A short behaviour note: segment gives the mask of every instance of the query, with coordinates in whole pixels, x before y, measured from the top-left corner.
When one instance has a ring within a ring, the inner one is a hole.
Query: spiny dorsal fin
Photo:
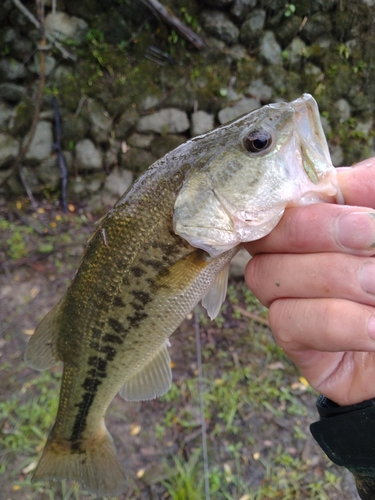
[[[57,351],[57,339],[59,332],[59,314],[61,301],[52,308],[52,309],[37,327],[29,342],[24,358],[25,362],[28,366],[37,370],[42,371],[47,369],[54,365],[60,360]]]
[[[164,394],[170,389],[172,380],[172,374],[170,366],[170,358],[167,347],[169,341],[165,341],[162,345],[153,355],[146,365],[125,382],[119,391],[120,396],[129,401],[146,400],[153,399]]]
[[[209,316],[211,320],[215,318],[219,312],[222,304],[224,301],[226,296],[229,270],[229,264],[223,268],[215,278],[210,288],[202,300],[202,304],[206,309]]]

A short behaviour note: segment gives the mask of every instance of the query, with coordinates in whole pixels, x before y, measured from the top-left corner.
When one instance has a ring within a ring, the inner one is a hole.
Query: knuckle
[[[267,256],[265,255],[257,255],[250,260],[247,266],[245,273],[245,281],[250,290],[252,291],[263,304],[267,305],[265,281],[265,277]]]
[[[285,350],[289,345],[295,341],[295,332],[300,326],[298,321],[299,313],[298,300],[294,299],[277,299],[271,305],[269,311],[269,319],[270,327],[277,343]]]
[[[245,272],[245,281],[248,287],[253,291],[256,289],[259,277],[259,258],[260,257],[256,256],[251,258],[247,265]]]
[[[293,216],[286,218],[285,223],[285,236],[286,240],[291,246],[294,250],[303,250],[311,239],[312,220],[311,216],[309,221],[306,219],[309,211],[307,206],[305,209],[295,209],[293,212]]]

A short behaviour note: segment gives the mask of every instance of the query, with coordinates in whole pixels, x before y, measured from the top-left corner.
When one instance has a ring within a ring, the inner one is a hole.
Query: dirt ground
[[[330,464],[309,434],[308,425],[316,419],[315,395],[276,346],[267,327],[247,317],[245,310],[264,319],[266,311],[245,291],[242,282],[232,284],[229,297],[218,320],[210,323],[201,308],[197,307],[203,362],[208,462],[211,478],[211,498],[244,500],[276,498],[357,499],[351,475]],[[62,295],[74,273],[90,233],[94,227],[94,218],[83,209],[75,206],[75,212],[64,217],[53,205],[43,204],[37,218],[26,204],[21,219],[18,211],[3,210],[1,217],[5,223],[0,246],[1,269],[0,282],[0,377],[0,402],[2,410],[0,414],[0,500],[89,499],[94,497],[76,486],[31,485],[30,478],[46,436],[46,428],[27,422],[29,412],[36,408],[43,395],[47,396],[42,412],[47,414],[36,417],[36,422],[53,421],[47,401],[56,400],[60,368],[52,369],[52,382],[32,384],[41,375],[24,365],[23,357],[27,343],[37,324]],[[176,459],[192,482],[202,482],[203,465],[199,451],[202,447],[200,401],[198,391],[196,333],[193,314],[172,336],[171,358],[173,363],[174,386],[165,397],[150,402],[128,403],[117,396],[110,408],[106,421],[129,479],[128,490],[119,498],[147,500],[163,498],[188,498],[184,493],[174,494],[178,489],[176,475],[183,476]],[[17,255],[14,248],[17,230],[24,244]],[[27,230],[41,221],[46,231]],[[24,436],[16,435],[24,424]],[[17,436],[18,442],[9,440],[12,435]],[[189,498],[204,498],[203,493]],[[22,408],[30,408],[22,414]]]

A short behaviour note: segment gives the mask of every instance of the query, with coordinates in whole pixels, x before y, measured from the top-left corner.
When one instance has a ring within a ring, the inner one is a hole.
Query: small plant
[[[289,4],[288,2],[285,6],[284,16],[286,17],[290,17],[294,14],[296,10],[296,6],[293,4]]]
[[[171,478],[163,484],[164,485],[172,500],[200,500],[204,499],[203,484],[204,479],[201,472],[203,468],[198,462],[202,451],[199,449],[190,457],[188,462],[182,460],[180,457],[174,458],[174,467],[170,468]]]
[[[368,66],[366,62],[362,61],[359,61],[358,63],[354,65],[352,69],[355,74],[361,73],[365,70],[366,70]]]
[[[52,85],[44,88],[44,92],[46,95],[55,96],[55,97],[59,95],[59,90],[57,86]]]
[[[184,18],[185,23],[189,25],[195,30],[197,27],[197,18],[188,13],[186,7],[182,7],[180,10],[180,11]]]
[[[345,60],[348,60],[351,54],[351,51],[347,44],[343,43],[340,43],[338,47],[338,51],[341,58]]]
[[[173,30],[172,29],[168,37],[168,42],[173,45],[176,45],[180,39],[178,33]]]
[[[3,221],[3,229],[6,229],[11,232],[10,236],[6,240],[6,252],[11,259],[17,260],[22,258],[26,256],[28,252],[27,245],[27,235],[31,234],[33,231],[31,228],[23,226],[17,226],[16,224],[8,223],[7,221]]]

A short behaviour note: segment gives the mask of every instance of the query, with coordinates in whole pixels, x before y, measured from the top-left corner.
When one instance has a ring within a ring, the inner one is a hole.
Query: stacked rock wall
[[[291,3],[277,0],[173,1],[165,2],[183,22],[202,36],[208,46],[202,51],[197,51],[177,33],[169,29],[138,0],[110,0],[104,3],[94,0],[57,0],[55,12],[50,2],[46,1],[44,25],[48,36],[45,54],[45,83],[41,110],[33,139],[22,161],[22,172],[31,191],[36,195],[58,199],[60,177],[54,145],[53,95],[59,104],[62,123],[62,145],[69,172],[68,196],[71,200],[88,202],[93,210],[112,204],[140,173],[158,158],[190,137],[200,134],[271,101],[294,99],[304,92],[311,92],[318,100],[335,164],[350,163],[374,153],[373,130],[375,84],[373,47],[375,42],[374,25],[375,2],[371,0],[354,2],[333,0],[298,1]],[[41,32],[28,17],[26,10],[36,17],[34,1],[4,0],[0,8],[0,195],[3,199],[25,193],[17,170],[12,167],[31,126],[41,72],[40,55]]]

